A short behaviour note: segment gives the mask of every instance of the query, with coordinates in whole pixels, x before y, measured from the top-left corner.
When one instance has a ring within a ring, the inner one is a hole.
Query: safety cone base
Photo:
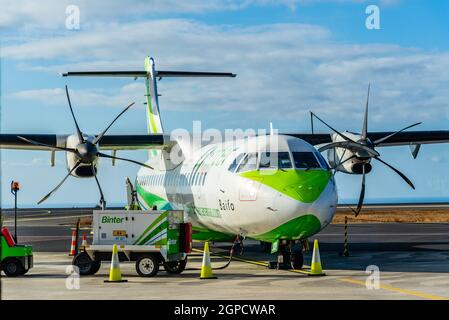
[[[311,276],[316,276],[314,277],[319,276],[317,277],[322,276],[326,276],[326,274],[324,273],[315,274],[317,273],[310,273],[310,272],[306,275]]]
[[[128,282],[128,280],[127,280],[121,279],[123,280],[113,280],[115,281],[108,280],[104,280],[105,283],[119,283]]]

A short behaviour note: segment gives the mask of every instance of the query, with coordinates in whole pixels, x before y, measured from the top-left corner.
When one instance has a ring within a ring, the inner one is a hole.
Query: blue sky
[[[192,120],[201,120],[203,128],[262,128],[268,128],[270,120],[282,132],[306,132],[310,131],[308,113],[310,109],[341,130],[360,131],[367,84],[372,83],[370,126],[371,131],[395,130],[418,121],[423,121],[420,129],[449,129],[449,5],[448,1],[388,0],[379,1],[323,0],[290,0],[140,1],[57,1],[43,0],[36,4],[32,0],[12,1],[0,0],[1,92],[1,133],[72,133],[74,129],[63,91],[64,84],[69,84],[73,104],[82,129],[89,133],[99,133],[122,107],[133,101],[137,104],[113,126],[110,133],[146,133],[143,82],[126,79],[67,79],[58,76],[58,72],[71,70],[108,69],[142,69],[144,56],[152,55],[160,69],[231,71],[238,74],[237,79],[164,79],[159,84],[161,111],[166,131],[181,128],[192,129]],[[381,149],[382,158],[403,171],[417,186],[413,192],[392,171],[377,164],[367,178],[367,201],[400,198],[412,199],[436,197],[449,199],[449,145],[424,146],[417,160],[413,160],[407,147]],[[44,152],[8,151],[2,151],[1,168],[2,205],[9,206],[12,202],[8,185],[13,178],[22,182],[21,203],[30,206],[55,186],[66,173],[64,154],[58,154],[56,168],[49,167],[50,155]],[[125,201],[124,180],[126,176],[133,178],[138,170],[135,166],[121,163],[114,167],[107,161],[102,161],[99,175],[107,200],[116,203]],[[45,205],[94,204],[99,198],[94,181],[71,178]],[[346,201],[358,198],[361,177],[338,174],[339,194]],[[369,30],[365,27],[366,7],[374,3],[380,7],[380,30]],[[67,30],[65,9],[69,3],[80,7],[80,30]],[[118,155],[142,161],[146,159],[146,152],[123,152]]]

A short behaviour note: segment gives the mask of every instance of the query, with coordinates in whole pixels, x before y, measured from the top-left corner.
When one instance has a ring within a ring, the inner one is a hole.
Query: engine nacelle
[[[349,149],[340,148],[327,149],[327,156],[330,166],[335,168],[335,170],[346,173],[351,174],[363,174],[363,168],[365,169],[365,173],[368,173],[372,170],[371,159],[372,158],[360,156],[360,154]],[[345,136],[355,141],[359,140],[361,136],[348,132],[344,132]],[[338,135],[333,135],[332,138],[333,142],[346,141]],[[353,158],[349,160],[349,158]],[[340,165],[338,164],[343,163]]]
[[[93,163],[94,171],[91,164],[86,164],[82,163],[73,171],[71,175],[75,177],[82,178],[89,178],[94,176],[98,171],[98,157]],[[67,168],[68,171],[72,170],[75,165],[79,159],[77,155],[71,152],[66,152]],[[76,147],[80,142],[78,136],[74,134],[67,137],[66,143],[66,147],[76,149]],[[95,137],[91,136],[85,136],[85,140],[86,139],[90,141],[93,141]]]

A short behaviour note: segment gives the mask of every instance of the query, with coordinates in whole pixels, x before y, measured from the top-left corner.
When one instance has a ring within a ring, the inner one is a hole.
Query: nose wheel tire
[[[143,277],[152,277],[156,275],[158,273],[159,269],[159,259],[156,257],[152,255],[144,255],[146,256],[141,256],[136,262],[136,270],[139,275]]]
[[[298,252],[292,252],[291,255],[290,261],[292,269],[302,269],[304,260],[303,253],[300,251],[296,251]]]

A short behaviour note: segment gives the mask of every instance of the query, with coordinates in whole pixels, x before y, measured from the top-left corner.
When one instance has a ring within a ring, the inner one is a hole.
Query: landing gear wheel
[[[139,258],[136,262],[136,270],[139,275],[143,277],[152,277],[156,275],[158,273],[159,269],[159,259],[154,256],[155,255],[144,255]]]
[[[96,273],[99,269],[102,263],[92,260],[90,257],[86,252],[82,252],[77,255],[73,258],[72,265],[77,266],[79,270],[79,274],[82,275],[92,275]]]
[[[164,266],[165,271],[170,274],[178,274],[182,273],[185,269],[187,262],[187,258],[183,259],[185,260],[170,262],[164,262],[163,266]]]
[[[6,276],[11,277],[16,277],[24,274],[25,270],[22,264],[19,260],[14,258],[9,258],[11,259],[6,259],[2,264],[2,269],[6,275]]]
[[[304,259],[302,251],[296,251],[291,253],[291,260],[290,258],[291,267],[294,269],[302,269],[303,265]]]

